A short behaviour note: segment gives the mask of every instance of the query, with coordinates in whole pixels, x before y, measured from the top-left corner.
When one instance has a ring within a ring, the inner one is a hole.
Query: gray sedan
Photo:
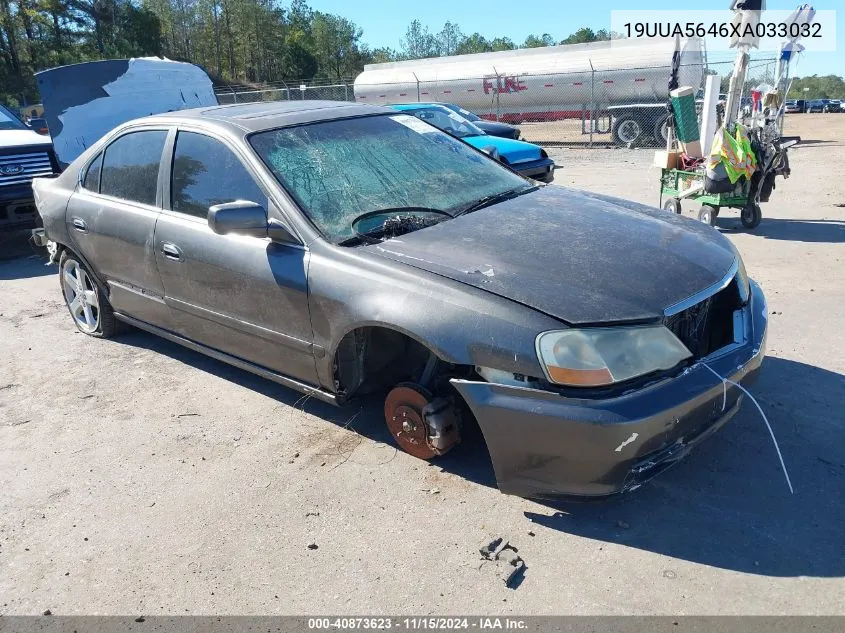
[[[36,179],[33,192],[45,226],[38,239],[49,243],[60,266],[60,287],[75,326],[90,336],[110,337],[129,324],[338,405],[367,394],[383,398],[386,425],[399,446],[422,460],[438,457],[459,443],[462,426],[475,418],[482,431],[501,491],[526,496],[602,496],[633,489],[677,460],[732,417],[740,407],[741,392],[717,376],[741,383],[753,377],[762,364],[767,321],[765,300],[759,287],[747,278],[741,258],[730,242],[709,226],[631,202],[527,181],[476,149],[411,116],[375,106],[308,101],[238,105],[168,113],[123,124],[92,146],[55,179]]]

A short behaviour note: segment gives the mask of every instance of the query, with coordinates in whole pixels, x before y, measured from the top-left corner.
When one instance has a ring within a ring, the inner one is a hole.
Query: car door
[[[75,250],[91,265],[108,287],[110,302],[114,310],[162,327],[168,327],[170,313],[164,302],[164,289],[157,269],[153,248],[154,227],[160,212],[159,170],[168,133],[168,129],[142,129],[129,131],[117,137],[90,161],[83,171],[81,181],[67,204],[66,219]]]
[[[187,338],[304,382],[317,383],[307,293],[307,270],[309,253],[302,245],[276,243],[267,238],[216,234],[209,228],[207,217],[209,207],[221,203],[242,200],[258,203],[268,210],[268,194],[258,183],[255,173],[227,143],[200,131],[180,129],[174,141],[165,206],[155,229],[155,254],[176,331]]]

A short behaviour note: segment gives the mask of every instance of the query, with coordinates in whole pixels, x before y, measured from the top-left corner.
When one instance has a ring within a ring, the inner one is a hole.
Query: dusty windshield
[[[0,130],[11,130],[26,129],[23,123],[19,119],[3,106],[0,106]]]
[[[363,214],[385,209],[434,209],[451,215],[459,212],[479,200],[521,187],[532,188],[529,183],[458,140],[404,113],[324,122],[258,133],[249,138],[253,148],[327,239],[339,243],[354,235],[353,222]]]

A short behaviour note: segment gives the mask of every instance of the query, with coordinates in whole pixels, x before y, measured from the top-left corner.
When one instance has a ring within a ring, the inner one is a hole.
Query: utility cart
[[[690,95],[691,87],[678,87],[678,70],[681,64],[679,44],[673,59],[669,86],[670,132],[665,154],[661,158],[660,206],[667,211],[681,214],[681,200],[694,200],[701,204],[697,219],[713,226],[722,208],[739,209],[742,225],[748,229],[757,228],[762,218],[760,203],[769,201],[777,176],[789,178],[788,148],[800,142],[800,137],[783,137],[785,100],[791,89],[790,65],[795,55],[805,48],[798,43],[801,36],[791,37],[781,44],[773,85],[761,84],[751,90],[751,111],[741,110],[751,50],[759,45],[759,38],[752,30],[734,39],[730,45],[738,50],[729,83],[723,121],[714,100],[718,82],[708,80],[704,99],[708,113],[715,113],[718,128],[714,137],[709,130],[702,136]],[[733,3],[734,23],[757,23],[764,3],[760,0]],[[816,11],[807,3],[797,9],[783,22],[791,27],[813,24]],[[668,159],[672,155],[703,158],[705,162],[691,169],[676,169],[684,162],[672,162]],[[740,177],[732,187],[730,183],[738,173]],[[710,128],[712,119],[708,117],[706,128]]]
[[[788,179],[790,172],[787,149],[800,142],[800,136],[776,136],[761,142],[758,138],[760,134],[753,130],[755,151],[757,158],[757,168],[750,179],[741,176],[732,190],[726,193],[708,193],[704,191],[704,163],[694,171],[675,169],[661,169],[660,205],[664,210],[681,214],[681,199],[693,200],[701,204],[698,214],[699,220],[713,226],[722,208],[740,209],[740,219],[744,228],[753,229],[760,224],[762,217],[760,202],[768,202],[775,185],[775,179],[778,175]]]
[[[743,177],[737,183],[732,192],[712,194],[704,192],[704,172],[673,169],[663,169],[661,175],[660,206],[665,210],[678,214],[682,212],[681,199],[693,200],[701,204],[698,214],[698,220],[713,226],[722,208],[740,209],[740,219],[744,228],[753,229],[759,225],[762,218],[761,206],[749,194],[751,188],[749,180]]]

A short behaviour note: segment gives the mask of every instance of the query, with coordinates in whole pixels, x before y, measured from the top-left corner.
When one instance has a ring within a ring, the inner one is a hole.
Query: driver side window
[[[267,208],[267,198],[238,157],[220,141],[202,134],[180,131],[177,136],[173,159],[171,182],[171,210],[203,218],[207,217],[209,206],[239,200],[255,202]]]

